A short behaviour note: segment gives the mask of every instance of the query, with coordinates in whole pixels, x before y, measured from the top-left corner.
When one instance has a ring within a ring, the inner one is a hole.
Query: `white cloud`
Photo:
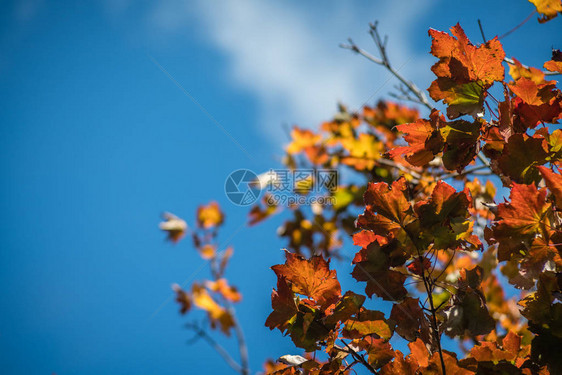
[[[225,54],[229,62],[229,72],[234,84],[254,94],[260,104],[260,129],[265,129],[268,138],[280,136],[282,123],[297,123],[302,126],[314,126],[334,113],[338,100],[352,108],[358,108],[379,89],[371,101],[391,90],[395,81],[391,81],[382,88],[389,75],[384,69],[368,62],[350,52],[339,48],[338,44],[350,36],[360,45],[375,50],[366,32],[370,21],[379,20],[383,32],[390,36],[389,51],[390,57],[396,67],[406,64],[401,70],[406,76],[415,78],[423,86],[429,79],[428,68],[432,62],[426,52],[416,51],[408,41],[411,37],[411,25],[420,14],[429,10],[428,3],[423,1],[408,1],[370,5],[355,6],[350,3],[324,2],[314,7],[303,3],[255,0],[237,1],[214,1],[200,0],[193,2],[169,0],[158,3],[150,18],[151,25],[162,32],[183,32],[187,23],[197,22],[204,40],[214,45]]]

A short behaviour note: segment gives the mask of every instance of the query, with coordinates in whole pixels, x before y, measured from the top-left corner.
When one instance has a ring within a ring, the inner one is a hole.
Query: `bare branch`
[[[240,373],[243,375],[249,375],[250,373],[249,362],[249,358],[247,346],[242,328],[236,317],[235,309],[229,303],[228,310],[232,317],[234,323],[234,327],[239,349],[241,364],[242,364]]]
[[[485,36],[481,21],[482,20],[478,19],[478,24],[481,34],[483,41],[484,44],[485,42],[486,44],[487,40]]]
[[[234,360],[230,355],[227,350],[223,347],[210,336],[200,327],[194,323],[189,323],[185,326],[196,333],[195,339],[200,338],[204,339],[208,343],[225,361],[232,369],[239,373],[243,373],[243,367]],[[190,341],[193,342],[193,340]]]
[[[224,302],[230,315],[232,317],[235,334],[238,344],[239,351],[241,364],[239,372],[243,375],[250,375],[249,360],[248,350],[247,345],[242,328],[236,316],[235,310],[230,301],[225,299]],[[221,276],[219,272],[217,263],[216,258],[213,258],[211,262],[211,271],[216,282]]]
[[[376,57],[364,50],[360,48],[354,43],[352,39],[348,39],[348,44],[342,44],[341,47],[352,51],[363,56],[374,63],[383,66],[407,88],[417,99],[417,101],[432,111],[433,107],[429,102],[423,91],[420,89],[412,82],[403,77],[391,64],[388,57],[386,48],[388,40],[386,36],[382,40],[377,28],[377,23],[370,24],[370,28],[369,32],[379,52],[380,58]]]
[[[507,32],[498,37],[499,41],[500,40],[506,37],[515,31],[522,26],[531,19],[531,18],[537,11],[536,9],[530,13],[525,19],[513,28]]]
[[[472,168],[469,168],[459,173],[457,172],[446,174],[441,175],[440,177],[441,179],[445,179],[455,177],[472,174],[476,173],[475,172],[491,168],[487,165],[480,165]]]

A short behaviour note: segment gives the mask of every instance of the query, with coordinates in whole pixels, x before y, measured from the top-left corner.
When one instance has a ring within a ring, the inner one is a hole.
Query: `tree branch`
[[[250,375],[249,360],[247,345],[242,328],[236,316],[235,309],[229,301],[225,299],[224,303],[228,311],[232,318],[235,334],[238,344],[239,351],[241,364],[239,372],[243,375]],[[216,282],[221,276],[217,267],[216,257],[211,260],[211,271],[214,278]]]
[[[416,86],[413,82],[409,81],[400,74],[397,70],[393,68],[388,58],[386,47],[388,39],[385,35],[384,41],[382,40],[377,28],[377,22],[370,24],[370,28],[369,32],[375,43],[379,52],[380,58],[374,56],[357,46],[352,39],[348,39],[349,44],[341,44],[340,47],[351,50],[352,51],[363,56],[378,65],[383,66],[403,84],[414,95],[417,100],[415,101],[420,103],[430,110],[434,108],[429,102],[423,91]]]
[[[227,350],[223,347],[210,336],[201,328],[197,324],[193,323],[188,323],[186,327],[194,331],[196,335],[195,339],[199,338],[203,338],[224,360],[232,369],[239,373],[243,373],[243,367],[234,360],[230,355]]]
[[[243,375],[249,375],[250,373],[249,362],[249,358],[247,346],[243,331],[240,324],[236,318],[235,309],[228,303],[228,310],[232,317],[234,323],[234,327],[239,349],[241,364],[241,369],[240,373]]]
[[[522,26],[531,19],[531,18],[537,11],[536,9],[528,15],[525,19],[513,28],[500,36],[497,38],[500,40],[506,37],[515,31]]]
[[[378,374],[378,372],[360,355],[354,350],[342,339],[339,340],[345,345],[349,352],[356,361],[358,361],[366,367],[370,372],[374,374]]]
[[[442,368],[442,375],[446,375],[446,369],[444,361],[440,339],[440,335],[437,323],[436,311],[433,300],[431,283],[427,278],[425,274],[425,270],[423,267],[421,275],[426,292],[428,300],[430,304],[430,310],[432,318],[431,322],[434,339],[436,342]],[[410,239],[412,243],[416,249],[419,259],[420,265],[423,265],[424,258],[417,244],[414,240],[414,237],[410,231],[403,227],[403,228]]]

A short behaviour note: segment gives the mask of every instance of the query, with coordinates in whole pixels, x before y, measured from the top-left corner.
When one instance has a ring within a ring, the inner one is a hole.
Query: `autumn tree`
[[[376,23],[369,28],[378,53],[371,54],[350,41],[343,46],[391,72],[399,81],[397,100],[415,102],[428,116],[413,107],[386,100],[352,113],[342,106],[332,120],[322,123],[316,131],[293,127],[284,162],[287,169],[344,169],[351,178],[325,194],[334,199],[332,205],[279,205],[266,194],[249,212],[249,225],[256,225],[284,211],[289,218],[281,225],[279,235],[287,240],[284,263],[270,267],[278,279],[271,296],[272,313],[264,319],[266,326],[289,337],[303,355],[295,353],[265,362],[265,373],[346,374],[362,370],[376,374],[562,374],[562,174],[562,132],[557,125],[562,116],[562,94],[553,78],[562,72],[562,53],[554,49],[551,60],[538,68],[525,65],[514,57],[507,57],[499,37],[471,42],[459,24],[446,31],[429,30],[435,79],[425,93],[392,66]],[[234,370],[247,375],[249,371],[245,341],[233,307],[242,297],[224,276],[232,249],[217,253],[216,237],[225,216],[216,202],[200,206],[191,233],[195,249],[210,263],[212,280],[194,283],[187,289],[174,285],[182,314],[195,307],[207,312],[209,326],[189,325],[198,336],[206,339]],[[532,0],[542,24],[562,13],[561,1]],[[186,222],[168,213],[161,227],[174,243],[188,231]],[[240,350],[238,361],[212,338],[209,328],[237,337]],[[343,292],[335,267],[342,262],[352,262],[357,288]],[[388,314],[368,308],[368,301],[378,299],[393,304]],[[408,341],[409,354],[393,349],[389,340],[393,337]],[[459,348],[445,348],[442,341],[444,335],[457,339]],[[351,240],[356,253],[349,257],[341,250]],[[505,290],[508,283],[520,291],[518,295]],[[309,187],[322,183],[311,178]]]

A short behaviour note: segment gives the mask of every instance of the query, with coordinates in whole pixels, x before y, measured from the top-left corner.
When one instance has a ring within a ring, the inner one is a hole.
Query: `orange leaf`
[[[410,342],[408,345],[411,353],[410,354],[421,367],[427,367],[429,364],[429,356],[430,358],[429,352],[423,341],[418,338],[414,342]]]
[[[223,223],[224,219],[224,215],[222,212],[218,203],[213,201],[206,205],[202,205],[198,207],[197,214],[197,221],[199,226],[203,228],[208,229],[219,226]]]
[[[406,197],[407,187],[407,181],[402,177],[398,180],[393,182],[391,186],[383,182],[379,183],[369,183],[367,190],[364,195],[366,207],[365,214],[360,216],[357,224],[361,224],[363,215],[367,223],[365,229],[372,229],[375,234],[386,235],[403,227],[413,220],[411,205]]]
[[[539,22],[542,23],[546,22],[556,17],[559,12],[562,12],[562,2],[559,0],[528,0],[536,7],[537,11],[541,16],[539,18]]]
[[[498,218],[501,218],[498,226],[509,228],[513,236],[534,233],[539,230],[541,223],[544,219],[544,215],[549,206],[546,202],[546,190],[542,189],[538,191],[535,185],[526,185],[514,184],[511,191],[509,203],[503,203],[498,206]]]
[[[382,245],[388,243],[387,239],[382,236],[376,235],[371,231],[367,230],[361,230],[363,231],[353,234],[353,244],[357,246],[361,246],[362,248],[366,248],[370,244],[376,241],[378,243]]]
[[[242,299],[241,295],[235,287],[229,286],[226,279],[222,278],[215,281],[209,281],[205,284],[208,289],[212,291],[220,294],[227,300],[233,302],[238,302]]]
[[[559,61],[551,60],[544,63],[544,68],[552,72],[557,72],[561,74],[562,74],[562,61]]]
[[[230,329],[234,326],[234,322],[233,318],[228,311],[221,306],[210,296],[205,288],[197,284],[193,284],[192,288],[193,302],[200,309],[207,311],[212,327],[220,326],[221,331],[228,336],[230,333]]]
[[[326,307],[338,300],[341,295],[341,288],[336,275],[336,270],[329,270],[329,262],[325,261],[322,256],[314,256],[308,260],[297,254],[286,252],[286,261],[284,265],[276,265],[271,268],[278,277],[284,277],[290,284],[294,292],[300,294],[305,295],[313,299],[321,306]]]
[[[430,29],[429,34],[432,38],[431,53],[440,60],[431,68],[438,78],[431,85],[429,89],[430,96],[437,101],[442,100],[449,105],[447,112],[449,118],[455,118],[465,114],[475,115],[482,110],[482,104],[487,90],[494,81],[502,81],[504,77],[504,69],[502,63],[505,56],[501,43],[495,38],[478,47],[474,46],[469,40],[460,25],[458,24],[451,28],[452,36],[444,32]]]
[[[559,208],[562,208],[562,177],[560,174],[552,172],[551,170],[543,166],[539,166],[538,168],[541,174],[544,179],[546,185],[553,195],[555,199],[556,206]]]
[[[437,127],[440,119],[438,115],[432,117],[431,120],[419,119],[416,122],[403,124],[396,127],[399,131],[405,134],[403,139],[410,145],[394,148],[387,154],[392,158],[396,158],[397,156],[404,155],[407,161],[411,164],[417,166],[424,166],[433,160],[436,154],[442,150],[443,144],[443,140],[437,131]]]

